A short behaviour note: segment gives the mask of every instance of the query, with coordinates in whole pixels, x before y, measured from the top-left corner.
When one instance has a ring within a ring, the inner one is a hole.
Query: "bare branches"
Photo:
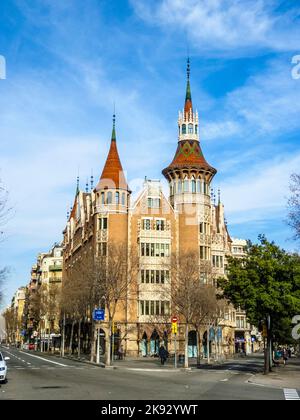
[[[8,220],[8,216],[11,210],[12,209],[8,207],[8,192],[3,185],[0,178],[0,242],[2,239],[4,234],[3,227],[7,222]]]
[[[9,208],[8,207],[8,193],[6,189],[4,187],[0,179],[0,243],[3,239],[4,233],[3,228],[8,219],[8,215],[11,209]],[[0,304],[3,298],[3,283],[8,271],[7,268],[0,268]]]
[[[290,227],[294,230],[294,239],[300,239],[300,174],[292,174],[291,179],[290,190],[292,194],[288,201],[289,214],[288,215],[288,223]]]

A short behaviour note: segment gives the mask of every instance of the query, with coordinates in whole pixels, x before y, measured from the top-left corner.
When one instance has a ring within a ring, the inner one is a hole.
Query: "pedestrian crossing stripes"
[[[294,389],[284,388],[284,392],[285,400],[300,400],[300,398],[296,389]]]

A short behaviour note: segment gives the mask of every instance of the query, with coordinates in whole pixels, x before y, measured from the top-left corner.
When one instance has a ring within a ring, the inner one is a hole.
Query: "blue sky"
[[[108,151],[114,102],[116,103],[118,147],[123,165],[134,190],[146,174],[150,178],[161,178],[161,170],[173,159],[177,141],[177,115],[184,102],[187,48],[191,58],[191,80],[193,103],[199,112],[201,144],[207,161],[219,170],[213,185],[221,188],[222,199],[232,236],[254,239],[262,232],[289,250],[297,249],[297,244],[291,240],[292,233],[285,224],[289,176],[300,168],[300,80],[292,77],[292,57],[300,54],[300,1],[226,0],[122,0],[118,1],[100,0],[6,0],[0,2],[0,54],[6,58],[7,78],[0,81],[0,178],[9,191],[9,200],[14,212],[5,227],[6,239],[0,245],[0,264],[12,267],[6,291],[6,303],[16,288],[28,282],[30,269],[37,253],[48,250],[55,241],[59,241],[66,221],[67,208],[72,204],[78,168],[83,189],[92,169],[97,180],[100,174]]]

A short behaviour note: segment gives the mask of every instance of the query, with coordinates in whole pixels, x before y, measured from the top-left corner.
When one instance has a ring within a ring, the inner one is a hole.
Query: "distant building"
[[[4,341],[6,338],[6,332],[5,319],[3,315],[1,313],[0,315],[0,343]]]
[[[62,246],[56,243],[48,253],[41,253],[37,256],[37,260],[31,269],[31,278],[26,290],[26,301],[24,311],[24,321],[26,333],[26,342],[38,338],[47,341],[52,336],[58,335],[60,331],[59,322],[59,302],[58,297],[61,291],[62,279]]]

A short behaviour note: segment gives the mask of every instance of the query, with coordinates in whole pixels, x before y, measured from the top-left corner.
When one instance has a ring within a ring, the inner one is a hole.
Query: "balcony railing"
[[[49,283],[61,283],[62,279],[58,277],[50,277],[49,279]]]
[[[49,271],[62,271],[62,266],[61,264],[59,265],[50,265],[49,267]]]

